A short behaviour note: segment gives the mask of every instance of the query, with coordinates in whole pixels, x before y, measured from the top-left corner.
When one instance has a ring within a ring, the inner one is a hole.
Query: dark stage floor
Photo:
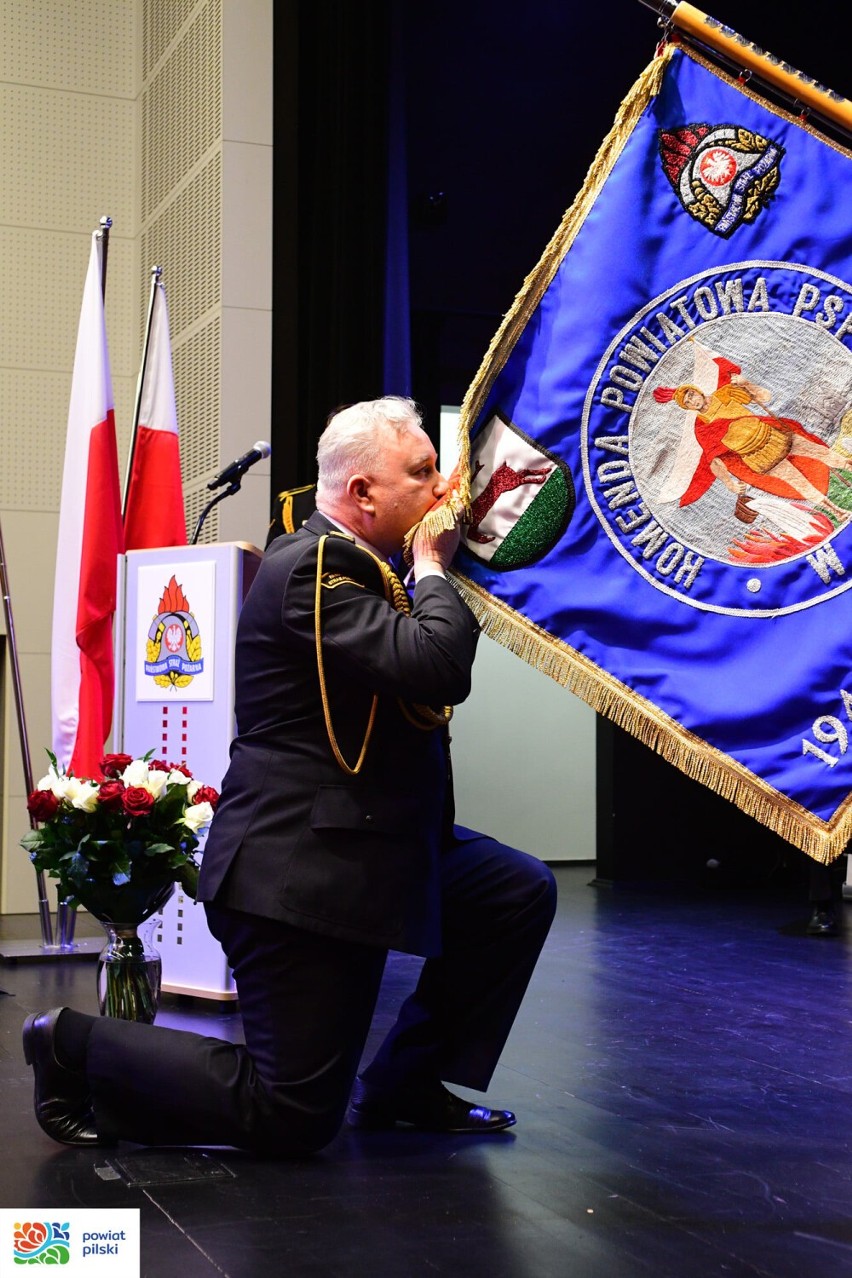
[[[760,1275],[764,1278],[833,1278],[852,1273],[852,1039],[849,996],[852,977],[852,902],[846,901],[843,933],[837,938],[806,937],[807,899],[793,892],[592,887],[590,866],[559,866],[560,904],[557,920],[488,1098],[517,1110],[519,1124],[510,1132],[489,1138],[439,1137],[408,1132],[360,1133],[347,1128],[327,1151],[309,1161],[276,1163],[224,1150],[74,1150],[55,1145],[42,1134],[31,1113],[31,1073],[23,1063],[19,1031],[27,1014],[61,1003],[96,1011],[92,960],[20,961],[0,964],[0,1151],[0,1207],[141,1207],[142,1273],[146,1278],[260,1277],[411,1278],[444,1274],[457,1278],[700,1278]],[[235,1006],[166,997],[157,1022],[235,1038],[241,1033]],[[416,960],[391,958],[374,1031],[376,1041],[415,976]],[[0,919],[0,935],[36,935],[35,918]]]

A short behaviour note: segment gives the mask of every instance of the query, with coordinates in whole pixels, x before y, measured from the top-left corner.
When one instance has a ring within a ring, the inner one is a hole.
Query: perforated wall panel
[[[55,512],[61,484],[70,380],[64,373],[0,368],[0,401],[2,405],[3,425],[2,465],[0,469],[0,511],[24,507]]]
[[[47,87],[52,90],[67,89],[75,93],[135,98],[137,87],[135,56],[137,0],[4,0],[0,7],[0,81]]]
[[[101,214],[108,214],[123,236],[132,236],[138,233],[138,217],[134,187],[122,172],[128,140],[134,138],[136,104],[132,101],[78,93],[56,92],[47,94],[38,88],[7,83],[0,85],[0,170],[4,176],[0,188],[0,222],[13,226],[53,230],[63,226],[96,227]]]
[[[221,136],[221,50],[222,24],[219,0],[209,0],[196,8],[169,47],[168,55],[159,62],[150,77],[145,79],[142,100],[142,213],[144,222],[167,200],[211,147],[218,144]],[[148,2],[145,9],[161,8],[161,0],[154,4]]]
[[[0,326],[0,504],[31,753],[41,775],[50,733],[50,643],[57,523],[74,352],[92,232],[105,214],[112,218],[107,271],[106,314],[121,466],[126,458],[141,343],[138,315],[140,204],[139,124],[141,0],[4,0],[0,7],[0,265],[3,279],[3,322]],[[14,703],[8,679],[5,686],[0,783],[2,790],[2,846],[0,850],[0,908],[11,914],[34,909],[34,877],[17,841],[28,825]]]
[[[145,223],[141,238],[142,265],[149,273],[152,266],[159,265],[163,268],[162,279],[168,300],[170,328],[174,345],[179,336],[196,325],[207,322],[210,313],[219,307],[221,299],[221,152],[216,148],[208,160],[156,215]],[[147,309],[148,289],[144,292],[144,305]]]
[[[174,3],[169,0],[143,0],[144,70],[141,104],[142,192],[141,264],[149,284],[152,266],[159,264],[168,300],[188,537],[192,536],[198,517],[211,496],[205,484],[218,467],[220,407],[222,160],[222,0]],[[207,543],[218,539],[218,517],[215,508],[205,521],[199,540]]]
[[[173,361],[177,397],[180,386],[180,417],[181,459],[188,530],[191,535],[200,512],[212,495],[205,485],[219,468],[219,382],[221,325],[218,316],[173,347]],[[215,507],[205,521],[200,540],[204,542],[216,540],[218,529],[218,516]]]
[[[179,31],[184,28],[195,11],[205,6],[208,0],[147,0],[143,5],[143,29],[142,68],[144,77],[149,77],[160,59],[166,52]]]

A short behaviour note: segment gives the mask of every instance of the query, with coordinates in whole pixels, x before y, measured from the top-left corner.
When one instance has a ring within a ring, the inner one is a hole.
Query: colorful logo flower
[[[13,1256],[15,1264],[68,1264],[70,1259],[70,1232],[68,1223],[33,1221],[29,1222],[14,1222],[14,1245]]]

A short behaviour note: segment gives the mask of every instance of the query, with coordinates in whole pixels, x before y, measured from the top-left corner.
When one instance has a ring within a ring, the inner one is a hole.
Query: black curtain
[[[274,228],[272,439],[273,492],[314,481],[316,442],[329,411],[341,404],[382,394],[383,326],[388,135],[388,95],[390,44],[389,0],[289,0],[275,9]]]

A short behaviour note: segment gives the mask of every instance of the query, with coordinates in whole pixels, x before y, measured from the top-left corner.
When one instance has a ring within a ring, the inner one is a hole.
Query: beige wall
[[[50,638],[58,508],[74,347],[91,233],[103,215],[111,216],[106,309],[122,482],[126,465],[152,265],[161,265],[169,306],[189,536],[207,497],[206,483],[221,466],[269,435],[271,316],[272,0],[5,0],[0,10],[0,228],[4,313],[0,337],[0,511],[6,577],[14,623],[30,761],[35,780],[44,772],[50,735]],[[7,642],[3,678],[0,912],[30,912],[36,908],[35,877],[17,840],[29,828],[20,742]],[[269,510],[269,462],[254,467],[238,495],[221,503],[207,520],[200,540],[264,542]]]

